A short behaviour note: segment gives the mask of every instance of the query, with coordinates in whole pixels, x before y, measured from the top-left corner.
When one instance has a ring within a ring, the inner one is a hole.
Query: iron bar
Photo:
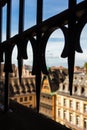
[[[0,7],[0,45],[1,45],[2,39],[2,7]],[[3,58],[3,55],[1,50],[1,46],[0,47],[0,80],[1,78],[1,62]]]
[[[73,81],[73,74],[74,70],[75,56],[75,43],[76,41],[74,39],[75,28],[76,20],[75,15],[71,16],[73,15],[69,15],[68,29],[69,41],[69,46],[68,44],[69,48],[68,61],[68,65],[69,79],[69,87],[70,95],[72,95],[72,91]],[[71,1],[73,0],[69,0],[69,9],[73,8],[76,4],[76,0]]]
[[[18,29],[19,33],[19,34],[23,32],[24,28],[24,0],[20,0],[19,7],[19,31]]]
[[[19,3],[19,29],[18,31],[20,35],[23,31],[24,30],[24,0],[20,0],[20,3]],[[19,44],[17,43],[17,48],[18,48],[18,58],[17,58],[18,59],[18,71],[19,71],[19,80],[21,84],[21,76],[22,76],[23,57],[22,57],[21,46],[20,43]],[[21,42],[23,42],[21,41]],[[19,41],[20,42],[20,41]]]
[[[8,0],[0,0],[0,7],[6,6],[4,5],[6,4]]]
[[[2,40],[2,7],[0,7],[0,44]]]
[[[84,1],[78,4],[78,5],[73,8],[69,10],[70,9],[67,9],[59,14],[56,15],[44,21],[39,25],[37,25],[39,26],[35,25],[32,27],[24,31],[20,34],[18,34],[12,37],[5,41],[3,41],[1,45],[3,50],[4,50],[4,46],[6,46],[6,44],[15,44],[14,41],[18,40],[16,39],[21,39],[21,37],[27,38],[28,37],[29,39],[29,36],[36,36],[37,29],[38,31],[40,28],[41,32],[45,33],[44,32],[51,27],[55,28],[59,28],[62,24],[63,27],[63,25],[67,25],[68,23],[69,16],[72,12],[72,17],[75,13],[76,14],[76,18],[77,22],[85,13],[86,15],[87,5],[87,1]]]
[[[41,30],[37,30],[36,40],[37,42],[37,48],[36,46],[37,52],[37,63],[35,64],[37,64],[36,68],[37,66],[36,77],[36,98],[37,108],[37,112],[39,112],[40,99],[40,95],[41,81],[41,65],[40,64],[41,60],[40,62],[41,57],[40,59],[41,53],[40,45],[41,46],[40,44],[42,43],[40,43],[42,35],[43,34],[39,31]],[[43,0],[37,0],[37,24],[38,26],[41,22],[42,23],[43,8]]]
[[[5,67],[4,67],[6,71],[5,72],[5,80],[4,93],[4,111],[7,112],[9,108],[9,99],[8,95],[9,87],[8,89],[9,81],[9,75],[8,66],[8,62],[9,62],[7,58],[8,58],[6,55],[7,50],[4,51],[6,51],[5,54]],[[10,37],[11,25],[11,0],[8,0],[7,7],[7,24],[6,28],[7,26],[6,31],[6,39],[7,41]],[[7,48],[6,47],[6,49],[7,49]]]

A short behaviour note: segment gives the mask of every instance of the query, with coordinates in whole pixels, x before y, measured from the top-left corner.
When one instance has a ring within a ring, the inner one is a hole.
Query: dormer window
[[[75,76],[75,79],[77,79],[77,76]]]
[[[82,87],[81,90],[81,94],[83,94],[85,90],[84,91],[84,87]]]
[[[75,88],[74,90],[76,93],[77,89],[77,86],[73,87]]]
[[[44,89],[49,89],[49,87],[48,86],[44,86]]]
[[[83,80],[83,77],[81,77],[81,80]]]
[[[52,74],[50,76],[51,81],[52,79],[53,81],[53,77],[54,78]]]
[[[63,90],[65,90],[65,84],[63,84]]]

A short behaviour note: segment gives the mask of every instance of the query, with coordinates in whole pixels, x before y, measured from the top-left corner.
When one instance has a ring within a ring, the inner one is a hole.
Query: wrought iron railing
[[[8,111],[8,106],[9,108],[8,101],[8,89],[9,73],[13,72],[12,71],[12,58],[11,60],[13,50],[15,45],[17,45],[18,54],[17,58],[18,62],[19,76],[20,84],[21,82],[22,68],[23,63],[23,59],[27,59],[28,58],[27,53],[27,44],[29,40],[31,44],[33,51],[33,63],[32,74],[35,74],[36,76],[36,86],[37,106],[37,113],[39,110],[40,90],[41,80],[41,72],[45,73],[43,74],[48,74],[48,73],[45,60],[45,53],[47,42],[51,34],[57,29],[61,29],[64,35],[65,39],[65,45],[63,51],[61,55],[63,58],[67,57],[68,62],[69,82],[69,86],[71,96],[72,94],[73,74],[74,66],[75,55],[75,51],[80,52],[81,54],[82,50],[80,46],[80,35],[83,28],[87,21],[87,0],[85,0],[78,4],[77,5],[76,0],[68,0],[69,6],[69,8],[59,14],[56,15],[44,21],[42,21],[43,7],[43,0],[37,0],[37,8],[36,25],[24,31],[24,4],[25,0],[19,0],[19,15],[18,32],[19,33],[12,37],[11,36],[11,4],[12,0],[1,0],[0,3],[0,50],[0,63],[3,62],[3,54],[5,54],[5,58],[4,63],[5,63],[4,67],[5,77],[5,91],[4,89],[5,94],[4,105],[5,111]],[[5,5],[7,5],[7,9],[6,36],[6,40],[2,42],[2,10]]]

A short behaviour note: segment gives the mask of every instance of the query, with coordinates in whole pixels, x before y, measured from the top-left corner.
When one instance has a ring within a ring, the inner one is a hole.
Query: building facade
[[[9,94],[7,95],[9,95],[9,99],[11,99],[18,102],[19,103],[30,108],[36,109],[36,91],[35,80],[35,76],[33,75],[30,74],[32,73],[28,70],[28,66],[26,70],[24,65],[22,71],[22,78],[21,83],[19,82],[18,69],[14,64],[13,66],[13,74],[12,72],[9,76],[9,85],[8,87],[9,91],[8,89]],[[5,77],[3,76],[5,76],[3,71],[4,65],[5,64],[1,64],[1,69],[2,67],[1,71],[0,86],[0,95],[3,96],[4,96],[4,85],[5,83],[4,84]]]
[[[41,92],[40,103],[40,113],[41,113],[50,118],[54,120],[56,120],[56,93],[59,87],[59,84],[63,82],[64,80],[65,79],[63,74],[62,71],[59,70],[59,68],[53,67],[48,70],[48,75],[43,75],[42,78]]]
[[[74,75],[73,88],[73,92],[72,96],[70,96],[68,88],[68,77],[66,77],[66,80],[62,83],[64,84],[60,84],[60,87],[57,93],[56,98],[56,121],[67,126],[68,127],[74,130],[87,130],[87,76],[85,74],[81,73],[77,74]]]
[[[40,103],[40,111],[39,112],[52,119],[55,120],[55,103],[56,99],[55,101],[56,95],[56,94],[51,91],[50,82],[49,84],[48,76],[43,76],[43,79],[42,83],[43,81],[41,90]]]
[[[73,87],[72,95],[71,96],[69,92],[68,83],[69,83],[67,70],[63,68],[59,68],[53,67],[48,70],[48,75],[42,74],[41,88],[40,103],[40,108],[39,113],[43,114],[44,115],[48,118],[50,118],[61,124],[66,126],[72,129],[73,130],[87,130],[87,77],[86,73],[80,70],[81,71],[77,71],[77,70],[74,72]],[[20,84],[17,72],[12,74],[9,79],[9,98],[21,104],[30,108],[36,109],[36,91],[35,80],[35,76],[31,75],[31,74],[23,68],[22,82]],[[4,76],[2,73],[2,77],[0,80],[0,93],[4,94],[3,93],[4,80]],[[15,67],[14,68],[14,70],[17,70]],[[27,72],[27,75],[26,74],[26,73]]]
[[[30,76],[27,78],[22,78],[22,82],[20,85],[19,80],[18,78],[10,78],[9,85],[10,90],[9,91],[9,98],[15,101],[16,101],[21,104],[30,108],[34,108],[35,110],[36,106],[36,94],[35,90],[36,92],[35,87],[35,76]]]

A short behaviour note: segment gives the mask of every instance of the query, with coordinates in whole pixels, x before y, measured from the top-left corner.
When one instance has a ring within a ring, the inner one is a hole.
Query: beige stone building
[[[13,74],[12,72],[9,76],[9,87],[8,85],[9,91],[9,99],[10,99],[14,100],[23,105],[29,107],[36,109],[36,92],[35,81],[35,77],[36,76],[32,75],[31,74],[27,68],[27,71],[23,65],[22,74],[22,80],[20,85],[18,73],[18,69],[15,65],[11,66],[13,67]],[[1,64],[1,71],[0,86],[0,95],[4,96],[4,83],[5,85],[4,80],[5,79],[3,70],[4,66],[4,64]]]
[[[49,76],[44,75],[43,78],[41,91],[40,102],[40,111],[39,112],[52,119],[55,120],[55,103],[56,99],[55,101],[56,97],[54,90],[52,90],[52,84],[50,84],[48,77]]]
[[[16,101],[21,104],[25,106],[30,107],[35,109],[36,107],[36,92],[35,87],[36,89],[35,84],[35,76],[31,76],[27,78],[22,78],[22,82],[20,85],[19,80],[18,78],[10,78],[9,85],[10,90],[9,91],[9,98]]]
[[[41,94],[40,101],[40,113],[41,113],[50,118],[54,120],[56,120],[56,93],[59,87],[59,84],[64,81],[64,78],[62,72],[58,69],[60,68],[53,67],[49,69],[51,70],[47,71],[50,73],[47,75],[43,75],[42,78]]]
[[[69,81],[68,82],[68,77],[67,70],[63,68],[59,68],[53,67],[49,70],[49,74],[47,75],[42,74],[41,90],[40,101],[40,110],[39,112],[50,118],[64,125],[65,125],[73,130],[87,130],[87,75],[80,70],[80,71],[75,70],[73,84],[73,89],[72,96],[70,96],[68,85]],[[23,69],[22,82],[20,85],[18,75],[14,73],[10,76],[9,83],[9,98],[16,101],[21,104],[35,109],[36,107],[36,97],[35,76],[33,76],[27,72],[27,76],[25,78],[26,72],[24,67]],[[2,79],[0,79],[0,92],[2,92],[2,90],[4,82],[4,76],[2,73]],[[15,71],[15,66],[14,69]]]
[[[60,87],[57,93],[56,98],[56,121],[67,126],[68,127],[69,127],[74,130],[87,130],[87,76],[85,74],[81,73],[77,74],[74,75],[73,88],[73,92],[72,96],[69,95],[68,86],[68,77],[66,77],[66,80],[62,83],[64,84],[60,84]]]

